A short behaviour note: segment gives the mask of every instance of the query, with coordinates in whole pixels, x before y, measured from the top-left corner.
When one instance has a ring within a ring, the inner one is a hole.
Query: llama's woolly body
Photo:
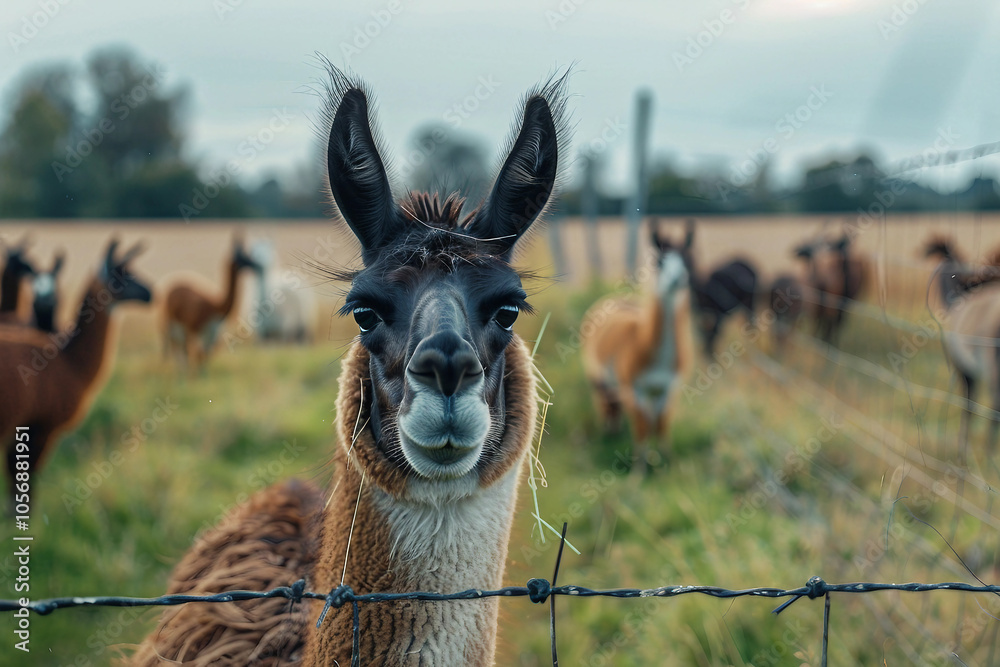
[[[344,581],[357,593],[415,591],[454,592],[471,588],[501,587],[519,476],[534,433],[536,394],[530,359],[524,344],[516,339],[506,352],[506,426],[502,437],[504,445],[513,445],[516,456],[507,463],[485,456],[478,485],[464,480],[442,487],[409,475],[390,476],[388,485],[375,485],[355,456],[371,457],[370,430],[363,428],[369,414],[368,353],[357,344],[343,362],[337,406],[338,445],[334,457],[336,472],[329,500],[312,487],[294,482],[265,490],[199,540],[173,572],[168,592],[195,594],[239,589],[264,590],[305,578],[309,590],[329,591]],[[320,605],[304,603],[289,612],[287,599],[229,605],[197,604],[172,607],[129,663],[138,667],[166,664],[158,660],[183,660],[185,664],[276,665],[302,660],[313,650],[335,655],[342,666],[351,663],[353,612],[350,605],[330,610],[320,630],[313,629]],[[441,603],[413,602],[360,605],[362,664],[399,665],[492,665],[498,603],[496,599]]]

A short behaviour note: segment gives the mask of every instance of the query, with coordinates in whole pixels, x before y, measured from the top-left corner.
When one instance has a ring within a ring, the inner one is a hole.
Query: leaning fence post
[[[598,234],[598,224],[599,206],[596,188],[597,156],[591,152],[583,154],[584,176],[583,185],[581,191],[581,211],[584,223],[586,237],[587,253],[589,261],[591,283],[602,279],[603,274]]]
[[[647,89],[637,94],[636,124],[634,138],[634,169],[635,179],[633,195],[627,199],[625,215],[627,231],[627,271],[630,276],[634,276],[636,270],[638,250],[638,234],[642,216],[646,213],[648,196],[648,147],[650,136],[650,127],[652,103],[652,95]]]

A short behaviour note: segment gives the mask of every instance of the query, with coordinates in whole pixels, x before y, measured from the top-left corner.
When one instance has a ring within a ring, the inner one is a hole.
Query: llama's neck
[[[73,331],[60,356],[66,359],[75,376],[88,386],[95,381],[104,365],[110,330],[112,304],[107,302],[107,289],[99,282],[95,280],[89,287],[81,304]]]
[[[648,312],[648,320],[646,329],[650,332],[649,349],[653,350],[653,364],[658,368],[666,368],[671,369],[677,366],[678,358],[678,320],[677,311],[681,300],[687,293],[687,289],[672,289],[663,294],[657,296]]]
[[[370,430],[364,427],[370,414],[355,397],[372,395],[366,373],[367,361],[353,354],[346,360],[338,400],[338,428],[341,444],[333,459],[338,474],[332,496],[324,514],[319,559],[312,573],[311,588],[328,591],[345,582],[357,593],[426,591],[448,593],[474,588],[501,587],[522,465],[533,433],[536,397],[527,354],[518,341],[518,353],[508,355],[506,428],[498,450],[512,451],[513,462],[485,486],[475,481],[433,482],[407,477],[388,468],[386,461],[374,464]],[[399,665],[492,665],[499,605],[496,598],[467,601],[437,602],[377,603],[360,605],[360,656],[362,664]],[[349,664],[351,658],[353,613],[349,605],[330,612],[319,630],[311,630],[305,665]],[[375,470],[381,482],[377,485],[364,470]],[[355,440],[354,423],[362,425]]]
[[[357,593],[422,591],[448,593],[475,588],[499,588],[502,584],[520,466],[508,472],[501,480],[467,498],[442,505],[397,500],[361,477],[355,466],[348,464],[350,472],[342,477],[326,511],[321,552],[312,583],[318,590],[329,591],[344,582]],[[425,602],[365,604],[360,607],[360,664],[403,665],[493,665],[498,611],[497,598],[441,603]],[[329,614],[321,628],[314,633],[310,665],[349,664],[352,644],[352,609],[346,606]]]
[[[21,278],[13,271],[5,269],[0,277],[0,312],[7,313],[16,312],[18,308]]]
[[[238,287],[239,269],[235,262],[229,262],[228,269],[226,289],[224,297],[218,308],[219,315],[224,319],[229,315],[233,308],[237,299]]]

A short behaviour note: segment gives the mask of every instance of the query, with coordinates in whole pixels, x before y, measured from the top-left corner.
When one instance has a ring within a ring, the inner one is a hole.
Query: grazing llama
[[[13,484],[16,465],[15,427],[29,426],[29,471],[33,478],[53,448],[57,434],[73,427],[86,413],[113,356],[114,344],[111,328],[112,310],[123,301],[150,302],[150,289],[129,271],[128,264],[141,251],[137,245],[120,256],[116,255],[117,241],[111,241],[96,276],[90,281],[83,296],[75,325],[61,335],[47,336],[33,330],[9,331],[0,336],[0,440],[6,448],[9,493],[13,494]]]
[[[27,238],[24,238],[17,246],[6,246],[6,260],[3,272],[0,276],[0,324],[25,324],[19,310],[22,282],[35,275],[35,270],[26,257]]]
[[[774,317],[772,332],[775,354],[781,354],[787,346],[788,341],[802,313],[804,304],[804,288],[800,281],[795,277],[789,274],[780,274],[772,283],[769,292],[769,305]]]
[[[635,445],[633,471],[641,474],[654,457],[649,450],[649,440],[654,437],[668,456],[672,396],[685,373],[690,354],[690,277],[683,257],[690,247],[691,235],[687,234],[683,245],[675,245],[653,226],[652,243],[657,252],[658,272],[654,294],[644,306],[622,297],[612,297],[598,302],[588,310],[581,325],[584,368],[593,391],[596,408],[607,429],[617,428],[623,410],[630,424]]]
[[[252,245],[250,255],[260,268],[258,275],[258,297],[254,307],[253,323],[258,340],[268,342],[291,343],[310,343],[314,336],[316,309],[312,293],[305,288],[302,277],[290,269],[278,270],[274,246],[269,241],[259,240]]]
[[[189,365],[202,370],[218,337],[221,326],[232,311],[237,301],[239,277],[244,269],[260,270],[258,264],[245,252],[242,239],[238,236],[233,243],[231,254],[226,264],[226,285],[224,294],[221,299],[213,299],[189,284],[174,285],[168,293],[163,310],[164,322],[164,352],[167,357],[174,351],[181,365]]]
[[[34,326],[43,332],[52,333],[57,330],[55,321],[59,302],[58,277],[64,263],[64,254],[60,252],[55,257],[52,269],[46,272],[42,271],[37,272],[32,282],[34,296],[33,303]]]
[[[686,232],[683,256],[690,279],[693,294],[696,324],[704,343],[706,353],[710,356],[715,353],[715,345],[725,319],[737,309],[741,309],[749,321],[753,322],[757,281],[757,273],[748,261],[741,259],[734,259],[714,269],[704,281],[699,276],[694,260],[692,248],[696,222],[690,218],[686,223]]]
[[[985,384],[990,394],[990,407],[1000,411],[1000,284],[995,266],[988,271],[970,269],[964,262],[950,239],[934,236],[925,244],[925,256],[939,262],[935,276],[943,314],[940,318],[944,334],[942,345],[946,357],[955,375],[960,381],[967,404],[962,416],[959,439],[961,462],[967,461],[970,408],[978,385]],[[995,456],[999,424],[996,419],[990,419],[987,441],[990,457]]]
[[[513,248],[549,202],[555,183],[563,112],[562,78],[527,95],[519,128],[490,192],[478,208],[462,217],[463,200],[454,194],[443,201],[417,192],[394,202],[363,84],[331,68],[327,159],[330,191],[343,219],[360,242],[363,269],[349,274],[351,286],[342,312],[353,314],[361,334],[343,361],[337,404],[335,478],[328,496],[296,481],[267,489],[201,539],[176,568],[169,591],[195,593],[290,584],[305,575],[310,590],[330,591],[344,582],[356,592],[450,591],[501,586],[519,479],[534,431],[537,399],[529,352],[511,329],[519,312],[529,310],[519,275],[510,265]],[[352,605],[333,609],[317,629],[318,607],[273,600],[233,605],[190,604],[168,610],[132,660],[142,666],[182,660],[186,664],[262,664],[349,665],[352,652]],[[488,665],[493,664],[499,602],[493,598],[443,603],[416,601],[360,605],[360,665]]]
[[[816,327],[816,335],[827,344],[835,345],[839,338],[851,300],[857,300],[868,283],[869,267],[865,260],[851,252],[851,239],[846,233],[832,241],[822,240],[804,243],[795,249],[795,255],[806,263],[808,290],[807,300],[810,304]]]

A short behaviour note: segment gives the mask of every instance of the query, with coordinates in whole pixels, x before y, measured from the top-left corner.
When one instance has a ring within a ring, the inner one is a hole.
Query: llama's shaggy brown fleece
[[[218,525],[201,538],[176,567],[171,577],[167,593],[203,595],[235,590],[267,591],[275,587],[291,585],[310,570],[316,553],[313,522],[324,502],[321,493],[314,487],[292,480],[255,494],[243,508],[229,515]],[[176,663],[201,666],[211,664],[273,666],[299,662],[304,641],[304,626],[315,618],[315,609],[304,603],[295,605],[283,598],[234,603],[190,603],[169,608],[164,612],[159,624],[127,664],[139,667]]]
[[[340,583],[346,562],[346,582],[357,593],[409,591],[420,585],[406,580],[404,567],[392,560],[389,527],[371,501],[374,487],[395,498],[404,493],[413,470],[399,467],[374,443],[367,422],[372,394],[367,351],[357,343],[344,358],[337,402],[337,443],[332,495],[324,511],[325,498],[313,487],[293,481],[259,492],[243,507],[202,538],[174,570],[168,592],[204,594],[235,590],[265,591],[306,577],[308,590],[327,592]],[[350,605],[330,610],[320,631],[313,629],[321,605],[304,603],[292,607],[287,599],[236,603],[195,603],[169,608],[128,664],[143,667],[181,661],[187,665],[278,665],[299,663],[310,651],[315,664],[334,664],[327,658],[332,655],[343,665],[350,664],[353,619]],[[524,343],[517,336],[506,350],[504,435],[501,443],[487,448],[477,468],[481,487],[490,485],[523,461],[534,434],[537,397],[530,356]],[[361,664],[397,664],[402,656],[389,656],[393,639],[406,632],[425,635],[439,613],[433,605],[449,604],[448,613],[460,613],[464,604],[492,610],[492,626],[482,628],[482,645],[477,654],[486,663],[492,662],[498,604],[495,598],[465,602],[361,604]],[[501,544],[492,545],[497,554],[496,572],[475,584],[487,588],[500,587],[509,531]],[[354,524],[349,555],[346,545]]]
[[[371,391],[367,351],[358,345],[345,360],[337,406],[339,443],[334,459],[338,471],[335,491],[324,520],[324,541],[311,585],[324,592],[339,584],[346,563],[346,580],[356,593],[426,590],[426,582],[407,581],[407,569],[391,556],[392,546],[388,522],[373,507],[374,486],[393,497],[402,495],[408,478],[415,476],[412,469],[395,467],[382,450],[373,445],[370,430],[360,428],[368,420]],[[464,605],[475,605],[492,613],[491,625],[481,629],[482,643],[475,656],[469,656],[465,664],[492,664],[498,607],[497,598],[445,603],[407,602],[360,605],[360,652],[362,664],[424,664],[418,649],[437,623],[448,624],[446,614],[459,613]],[[506,348],[504,432],[501,445],[486,448],[477,466],[481,488],[490,485],[523,461],[535,431],[537,396],[530,355],[524,343],[517,336]],[[307,652],[316,664],[350,664],[353,620],[351,606],[331,610],[321,629],[307,628],[313,636]],[[502,544],[488,545],[497,555],[496,571],[465,587],[497,588],[502,584],[502,575],[506,558],[508,530]],[[405,663],[402,656],[392,654],[394,640],[409,634],[413,639],[414,650]],[[344,536],[350,532],[354,509],[358,508],[349,554]],[[364,377],[364,390],[356,378]],[[503,517],[509,527],[512,517]],[[444,610],[433,607],[452,605]],[[365,471],[363,487],[361,469]]]

